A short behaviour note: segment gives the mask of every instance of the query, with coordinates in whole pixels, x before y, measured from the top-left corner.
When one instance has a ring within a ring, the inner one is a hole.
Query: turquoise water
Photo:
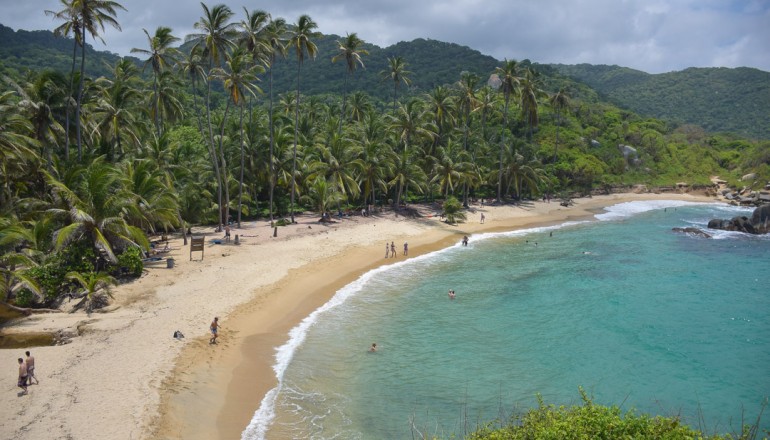
[[[289,342],[278,350],[275,369],[281,385],[268,394],[242,438],[266,438],[365,439],[418,438],[422,435],[462,436],[481,424],[536,406],[538,393],[548,404],[580,404],[580,385],[596,402],[656,414],[681,416],[686,424],[712,432],[734,432],[743,418],[754,420],[770,388],[770,238],[720,232],[711,240],[672,232],[671,227],[704,226],[712,218],[728,218],[751,211],[720,205],[698,205],[665,201],[616,205],[593,221],[510,233],[473,236],[468,247],[459,246],[377,269],[338,292],[334,299],[292,331]],[[366,351],[373,341],[379,345],[376,354]],[[447,298],[450,287],[458,293],[455,300]],[[770,428],[767,415],[761,425]]]

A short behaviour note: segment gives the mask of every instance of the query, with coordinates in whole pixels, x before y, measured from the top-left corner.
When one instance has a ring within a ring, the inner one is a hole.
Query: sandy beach
[[[20,395],[16,386],[17,360],[26,349],[2,349],[3,367],[0,374],[6,397],[0,401],[0,431],[5,439],[238,439],[267,392],[277,384],[273,369],[275,349],[287,340],[289,330],[332,297],[338,289],[373,268],[395,261],[384,257],[386,243],[395,242],[398,261],[440,249],[479,232],[511,230],[589,218],[606,206],[633,200],[682,200],[714,203],[712,196],[670,194],[618,194],[577,199],[572,207],[562,207],[557,203],[529,202],[521,205],[487,206],[474,205],[465,223],[446,225],[429,206],[418,209],[423,217],[407,218],[386,210],[369,217],[346,217],[328,225],[320,224],[316,215],[300,215],[295,226],[279,227],[277,238],[267,221],[246,222],[231,232],[241,243],[213,243],[223,237],[212,228],[193,228],[195,236],[206,236],[205,255],[197,252],[192,256],[180,237],[171,237],[168,255],[176,260],[172,269],[163,261],[148,264],[141,279],[115,287],[110,306],[99,312],[42,314],[13,321],[0,329],[1,334],[33,332],[62,332],[74,335],[67,345],[28,348],[36,358],[36,372],[41,384],[30,386],[28,395]],[[209,345],[209,324],[216,315],[222,325],[219,344]],[[409,257],[401,256],[404,242],[409,242]],[[186,336],[178,341],[171,336],[177,329]],[[484,225],[479,222],[482,211],[486,217]]]

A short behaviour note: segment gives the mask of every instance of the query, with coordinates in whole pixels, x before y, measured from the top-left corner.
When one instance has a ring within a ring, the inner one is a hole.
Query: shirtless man
[[[391,250],[391,258],[395,258],[396,256],[396,250],[394,242],[391,242],[390,248]]]
[[[22,358],[18,358],[19,368],[19,373],[17,386],[23,389],[23,394],[27,394],[27,367]]]
[[[218,331],[221,326],[218,322],[218,317],[215,317],[210,326],[210,330],[212,334],[212,336],[210,340],[210,344],[215,344],[218,342],[216,342],[218,335]]]
[[[27,357],[25,363],[27,367],[28,384],[31,385],[34,378],[36,384],[40,384],[34,373],[35,367],[35,358],[31,355],[29,351],[26,351],[26,355]]]
[[[376,343],[372,343],[372,344],[369,350],[371,352],[376,352],[377,348],[377,344]]]

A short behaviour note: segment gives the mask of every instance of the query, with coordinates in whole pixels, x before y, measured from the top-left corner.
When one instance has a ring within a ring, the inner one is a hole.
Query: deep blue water
[[[698,205],[679,202],[636,202],[614,206],[593,221],[509,233],[472,236],[469,247],[455,246],[435,253],[376,269],[337,293],[334,299],[292,331],[291,340],[279,350],[275,368],[281,384],[267,396],[243,438],[387,439],[425,435],[462,436],[479,425],[537,406],[536,395],[556,405],[581,403],[578,387],[583,387],[595,402],[659,415],[680,415],[685,423],[710,433],[739,431],[742,416],[752,422],[770,390],[770,238],[721,232],[709,239],[671,232],[672,227],[704,227],[710,218],[728,218],[751,211],[720,205]],[[373,341],[379,345],[376,354],[366,351]],[[448,299],[449,288],[456,290],[456,300]],[[761,425],[770,428],[767,415]]]

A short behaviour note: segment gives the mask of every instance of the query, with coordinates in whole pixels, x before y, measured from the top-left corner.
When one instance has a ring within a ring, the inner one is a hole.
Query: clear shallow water
[[[598,217],[601,221],[472,237],[469,247],[454,246],[439,252],[377,269],[338,292],[334,299],[292,331],[289,342],[279,349],[275,368],[281,384],[267,396],[242,438],[272,438],[411,438],[414,429],[428,435],[462,435],[483,423],[535,406],[538,392],[548,404],[579,404],[578,386],[582,386],[599,403],[663,415],[681,414],[685,423],[713,432],[730,432],[739,426],[742,413],[749,419],[755,417],[770,387],[770,238],[718,232],[714,240],[672,233],[671,227],[704,226],[712,218],[728,218],[751,211],[717,205],[686,205],[681,202],[634,203],[618,205]],[[447,297],[449,287],[458,292],[455,301]],[[366,352],[372,341],[379,345],[376,353]],[[761,425],[770,426],[767,415]]]

